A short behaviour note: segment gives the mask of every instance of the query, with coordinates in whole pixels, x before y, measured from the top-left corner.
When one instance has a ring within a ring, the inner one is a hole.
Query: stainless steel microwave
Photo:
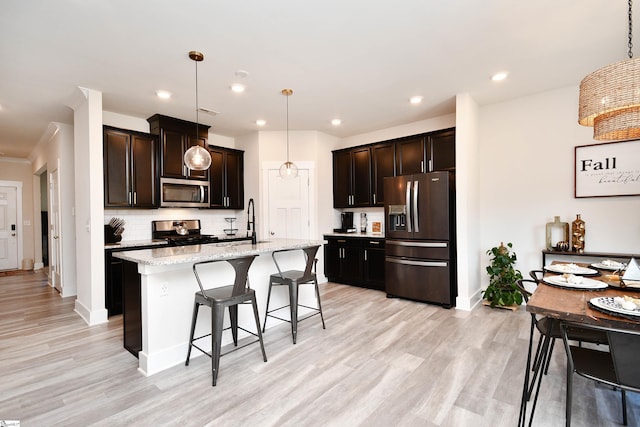
[[[160,207],[210,207],[209,184],[207,181],[203,181],[169,178],[160,178],[160,184],[161,200]]]

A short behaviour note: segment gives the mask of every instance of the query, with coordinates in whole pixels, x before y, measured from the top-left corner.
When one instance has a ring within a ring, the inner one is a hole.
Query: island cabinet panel
[[[243,165],[244,151],[212,146],[209,148],[212,159],[212,163],[210,169],[210,195],[212,208],[237,209],[244,209],[244,169]]]
[[[157,158],[158,160],[158,149],[157,136],[104,126],[103,134],[104,206],[108,208],[156,208],[159,204]]]
[[[354,149],[333,151],[333,174],[334,208],[357,207],[371,206],[371,152],[369,147]]]
[[[324,245],[325,265],[325,275],[329,281],[375,289],[384,290],[384,239],[369,239],[357,237],[347,237],[343,238],[324,236],[328,243]]]
[[[391,142],[375,144],[371,149],[372,170],[371,187],[371,198],[372,206],[384,206],[384,201],[385,201],[383,188],[384,178],[385,177],[395,176],[395,145]]]
[[[183,157],[186,150],[195,145],[199,145],[206,148],[207,146],[208,130],[210,126],[204,125],[156,114],[148,119],[151,134],[158,135],[160,140],[160,148],[161,176],[168,178],[186,179],[205,180],[209,180],[209,170],[200,171],[188,169],[184,163]]]
[[[135,356],[138,357],[138,353],[142,350],[142,322],[141,299],[141,278],[138,272],[138,264],[133,262],[123,261],[122,272],[123,282],[123,319],[124,347]]]

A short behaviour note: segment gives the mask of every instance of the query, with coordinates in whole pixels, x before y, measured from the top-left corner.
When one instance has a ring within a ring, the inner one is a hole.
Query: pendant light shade
[[[629,59],[608,65],[595,71],[584,78],[580,84],[579,107],[579,124],[594,127],[593,139],[617,141],[632,139],[640,137],[640,58],[633,59],[632,46],[632,1],[628,1],[628,53]]]
[[[286,162],[282,164],[279,170],[279,175],[284,179],[292,179],[298,177],[298,168],[294,163],[289,160],[289,98],[293,93],[293,89],[284,89],[280,92],[287,97],[286,108],[286,136],[287,158]]]
[[[185,153],[184,158],[184,162],[186,166],[190,169],[195,170],[205,170],[209,168],[211,164],[211,157],[207,149],[199,145],[196,145],[189,148]]]
[[[205,148],[199,145],[193,145],[184,153],[184,163],[190,170],[207,170],[211,164],[211,157],[209,151]],[[196,111],[196,139],[199,135],[199,114],[198,91],[198,77],[197,68],[198,62],[203,61],[204,55],[200,52],[194,51],[190,51],[189,56],[195,63],[195,77]]]

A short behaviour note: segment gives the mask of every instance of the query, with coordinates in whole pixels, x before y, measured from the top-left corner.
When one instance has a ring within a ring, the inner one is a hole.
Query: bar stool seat
[[[290,323],[292,335],[293,344],[296,344],[297,336],[297,323],[319,314],[321,318],[323,329],[326,329],[322,311],[321,302],[316,273],[317,260],[315,257],[320,246],[319,245],[300,249],[286,249],[272,252],[272,257],[279,273],[270,275],[266,314],[262,331],[265,332],[268,317],[275,318]],[[295,270],[282,271],[278,262],[278,258],[284,252],[303,251],[306,262],[305,271]],[[272,290],[273,286],[287,286],[289,291],[289,304],[275,308],[269,309]],[[314,284],[317,301],[317,307],[313,307],[301,304],[298,299],[299,293],[299,286],[306,284]],[[274,313],[289,306],[290,317],[288,319],[281,317]],[[298,308],[301,307],[311,310],[302,318],[298,319]]]
[[[190,332],[189,346],[185,365],[188,367],[192,346],[212,358],[212,386],[216,385],[219,368],[219,362],[221,355],[221,349],[222,331],[231,329],[234,344],[236,348],[226,353],[237,350],[251,344],[259,342],[261,347],[264,363],[267,359],[260,328],[260,324],[255,295],[255,291],[248,286],[248,271],[256,255],[227,259],[198,262],[193,264],[193,271],[201,291],[195,293],[195,298],[193,314]],[[234,284],[205,290],[197,270],[206,264],[222,263],[221,262],[229,263],[235,270],[235,277]],[[200,305],[209,306],[212,310],[211,319],[211,333],[194,338],[195,329]],[[238,325],[238,304],[252,304],[256,327],[256,333],[246,329]],[[238,347],[238,328],[258,338],[239,347]],[[211,352],[202,349],[195,342],[211,335]],[[228,328],[223,327],[225,308],[228,308],[231,324]]]

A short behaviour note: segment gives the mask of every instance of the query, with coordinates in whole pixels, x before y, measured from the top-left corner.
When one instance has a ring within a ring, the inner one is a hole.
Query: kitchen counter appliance
[[[353,222],[353,212],[341,212],[341,228],[335,228],[333,231],[337,233],[355,233],[356,229]]]
[[[172,246],[180,246],[213,243],[219,240],[217,236],[201,234],[200,220],[159,220],[157,221],[152,221],[152,239],[157,240],[157,239],[166,240]]]
[[[453,172],[439,171],[428,173],[384,178],[385,210],[386,219],[385,224],[385,289],[389,297],[402,297],[414,300],[439,304],[449,308],[455,305],[455,297],[457,296],[455,230],[455,184]]]

